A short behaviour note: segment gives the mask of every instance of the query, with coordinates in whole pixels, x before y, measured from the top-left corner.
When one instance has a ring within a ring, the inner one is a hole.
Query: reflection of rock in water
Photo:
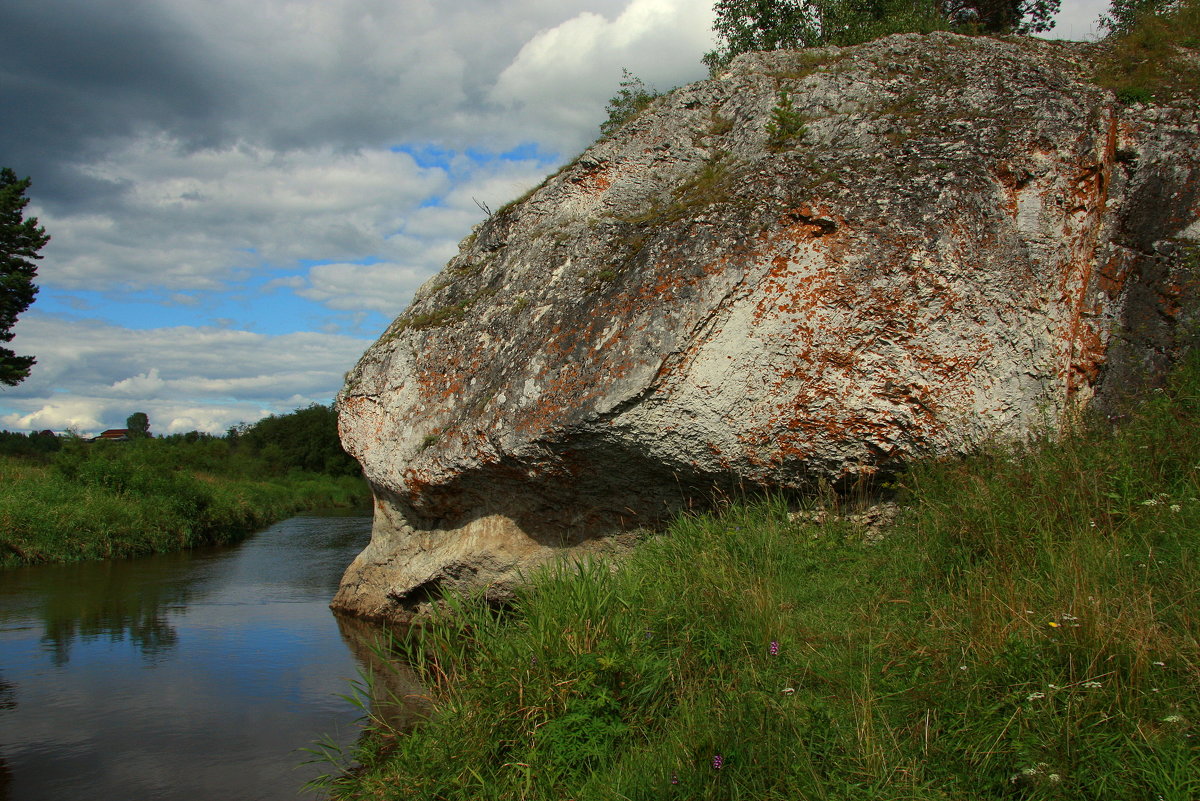
[[[364,672],[371,677],[369,698],[373,717],[382,721],[396,731],[405,731],[429,711],[430,705],[426,690],[420,684],[416,673],[407,665],[395,659],[387,658],[386,648],[389,629],[360,619],[335,614],[341,635]]]

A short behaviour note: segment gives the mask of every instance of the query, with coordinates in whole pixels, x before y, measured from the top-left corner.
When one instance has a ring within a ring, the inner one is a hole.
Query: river
[[[330,766],[301,765],[308,755],[299,750],[325,736],[344,746],[354,743],[361,711],[342,697],[373,659],[368,645],[379,630],[334,617],[327,607],[344,569],[369,540],[370,518],[359,515],[305,515],[279,523],[234,546],[196,550],[132,560],[30,567],[0,572],[0,801],[50,801],[79,798],[202,801],[216,799],[245,801],[308,798],[298,788]]]

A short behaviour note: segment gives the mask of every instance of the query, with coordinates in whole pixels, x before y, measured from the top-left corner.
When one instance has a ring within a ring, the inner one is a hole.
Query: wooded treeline
[[[243,423],[231,428],[222,436],[195,431],[142,439],[132,442],[93,442],[71,435],[57,436],[50,432],[18,433],[0,430],[0,456],[11,456],[60,464],[81,459],[106,458],[121,449],[131,448],[145,460],[165,467],[186,468],[243,476],[278,476],[297,471],[335,476],[355,476],[359,474],[357,462],[342,450],[337,431],[337,414],[332,405],[313,404],[286,414],[269,416],[253,423]],[[131,452],[121,451],[127,457]]]

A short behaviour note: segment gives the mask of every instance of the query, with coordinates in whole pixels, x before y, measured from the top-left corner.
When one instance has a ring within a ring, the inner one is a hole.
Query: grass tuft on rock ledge
[[[1160,799],[1178,801],[1200,797],[1200,361],[1191,358],[1161,391],[1149,393],[1115,433],[1104,424],[1018,447],[992,448],[967,459],[919,465],[896,488],[906,510],[886,536],[873,544],[849,522],[810,525],[793,519],[780,500],[749,502],[675,522],[668,535],[648,540],[615,571],[597,562],[545,571],[502,615],[469,600],[449,599],[449,612],[399,645],[421,672],[435,704],[431,717],[406,734],[373,724],[353,755],[362,765],[328,783],[336,799]]]

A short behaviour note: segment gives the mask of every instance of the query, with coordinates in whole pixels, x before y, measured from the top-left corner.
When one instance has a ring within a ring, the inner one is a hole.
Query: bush
[[[768,149],[775,152],[790,148],[806,133],[805,116],[794,108],[790,97],[787,91],[780,91],[778,95],[778,102],[772,110],[771,121],[767,124],[766,129],[768,136]]]
[[[26,435],[18,432],[0,431],[0,456],[13,456],[45,460],[61,448],[61,440],[51,432],[31,432]]]
[[[337,413],[332,406],[314,404],[285,415],[273,415],[251,424],[244,424],[229,431],[228,439],[234,448],[244,450],[264,463],[272,474],[283,474],[293,469],[332,475],[359,475],[358,463],[342,450],[337,427]]]
[[[619,91],[611,98],[606,107],[608,118],[599,126],[602,136],[610,136],[648,106],[656,98],[660,96],[658,92],[647,88],[643,81],[627,69],[623,69],[623,78],[619,85]]]

